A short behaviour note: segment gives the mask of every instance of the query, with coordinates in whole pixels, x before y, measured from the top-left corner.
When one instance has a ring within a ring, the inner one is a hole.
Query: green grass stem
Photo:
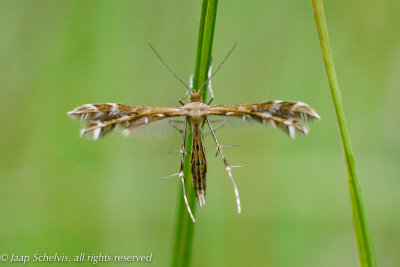
[[[354,227],[358,248],[360,264],[362,266],[376,266],[375,256],[372,239],[369,234],[364,206],[355,165],[354,158],[343,107],[340,94],[340,91],[334,66],[331,48],[329,42],[328,33],[324,10],[322,0],[312,0],[313,9],[323,56],[324,61],[336,114],[340,132],[341,138],[343,144],[345,160],[347,168],[347,173],[350,195]]]
[[[213,39],[215,26],[218,0],[203,0],[199,27],[197,49],[194,75],[193,80],[193,88],[198,89],[207,78],[208,69],[211,61]],[[172,261],[172,266],[176,267],[183,266],[189,266],[191,256],[194,231],[194,224],[189,215],[184,201],[182,195],[182,188],[178,197],[178,209],[177,214],[175,242]],[[192,137],[191,131],[188,131],[185,147],[187,153],[184,159],[184,172],[186,185],[185,185],[188,201],[194,217],[196,213],[196,197],[193,188],[190,170],[190,160]],[[201,93],[204,102],[206,98],[207,90],[203,89]]]

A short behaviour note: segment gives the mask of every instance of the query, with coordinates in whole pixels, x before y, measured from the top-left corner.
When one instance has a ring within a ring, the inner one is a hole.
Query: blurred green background
[[[170,264],[173,246],[177,201],[182,198],[178,178],[161,181],[157,178],[177,172],[180,155],[167,153],[180,148],[181,136],[178,132],[163,138],[123,137],[116,133],[98,142],[79,138],[79,122],[67,118],[66,112],[85,103],[117,102],[134,105],[173,106],[186,90],[165,69],[146,44],[150,40],[180,77],[186,80],[193,71],[201,1],[121,1],[0,0],[0,109],[1,113],[0,150],[0,253],[23,255],[59,253],[72,257],[81,253],[117,255],[153,255],[152,264],[162,266]],[[312,123],[310,135],[291,140],[285,133],[272,128],[255,127],[247,131],[221,130],[216,133],[223,144],[241,144],[238,148],[226,149],[225,154],[233,165],[248,164],[252,167],[233,170],[243,205],[243,214],[237,215],[233,190],[220,158],[214,158],[215,145],[210,135],[204,139],[208,154],[208,179],[207,206],[198,210],[193,249],[193,266],[358,266],[358,261],[342,149],[318,40],[310,1],[220,1],[213,48],[214,62],[220,62],[236,40],[240,44],[213,82],[215,104],[234,104],[260,102],[274,99],[297,100],[310,104],[322,117],[322,121]],[[325,1],[330,37],[370,226],[375,245],[378,266],[400,266],[400,184],[399,91],[400,77],[400,1],[356,1]]]

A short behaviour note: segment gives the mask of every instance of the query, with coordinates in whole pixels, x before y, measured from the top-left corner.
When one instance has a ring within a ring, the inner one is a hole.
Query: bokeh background
[[[173,106],[186,90],[165,69],[146,44],[150,40],[176,72],[186,80],[193,71],[201,1],[120,1],[0,0],[0,7],[0,211],[0,253],[23,255],[62,253],[70,258],[81,253],[117,255],[153,255],[152,265],[160,266],[170,265],[173,246],[177,203],[181,199],[179,179],[161,181],[157,178],[176,172],[179,167],[179,155],[167,153],[180,148],[181,135],[177,132],[162,138],[133,137],[125,138],[116,133],[98,142],[79,137],[79,122],[67,118],[66,112],[85,103],[117,102],[134,105]],[[235,169],[234,173],[241,195],[243,214],[237,215],[233,190],[220,158],[213,157],[215,146],[210,135],[204,139],[208,154],[208,181],[207,206],[198,210],[193,249],[192,266],[358,266],[358,261],[342,149],[317,35],[310,1],[252,1],[220,1],[213,48],[214,62],[220,62],[236,40],[239,44],[235,52],[213,80],[215,104],[234,104],[258,102],[276,99],[297,100],[309,103],[322,116],[322,121],[312,123],[310,135],[292,140],[282,132],[273,128],[253,127],[244,132],[240,127],[216,132],[222,144],[240,144],[238,148],[225,149],[226,156],[233,165],[250,164],[250,168]],[[400,1],[357,0],[353,1],[325,1],[332,46],[367,212],[379,266],[400,266],[400,175],[399,101],[400,67]]]

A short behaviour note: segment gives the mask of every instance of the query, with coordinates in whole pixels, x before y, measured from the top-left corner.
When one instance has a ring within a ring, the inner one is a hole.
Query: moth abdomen
[[[193,135],[191,157],[191,170],[193,182],[194,189],[200,206],[205,205],[206,181],[206,176],[207,166],[204,148],[202,144],[202,140],[201,131],[199,125],[193,125]]]

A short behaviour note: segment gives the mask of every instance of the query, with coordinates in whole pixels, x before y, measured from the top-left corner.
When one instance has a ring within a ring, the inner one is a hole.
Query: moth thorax
[[[200,125],[204,123],[204,116],[190,116],[189,121],[191,124],[195,124]]]
[[[189,102],[202,102],[202,99],[199,93],[195,92],[197,93],[191,93],[190,97],[189,98]]]

